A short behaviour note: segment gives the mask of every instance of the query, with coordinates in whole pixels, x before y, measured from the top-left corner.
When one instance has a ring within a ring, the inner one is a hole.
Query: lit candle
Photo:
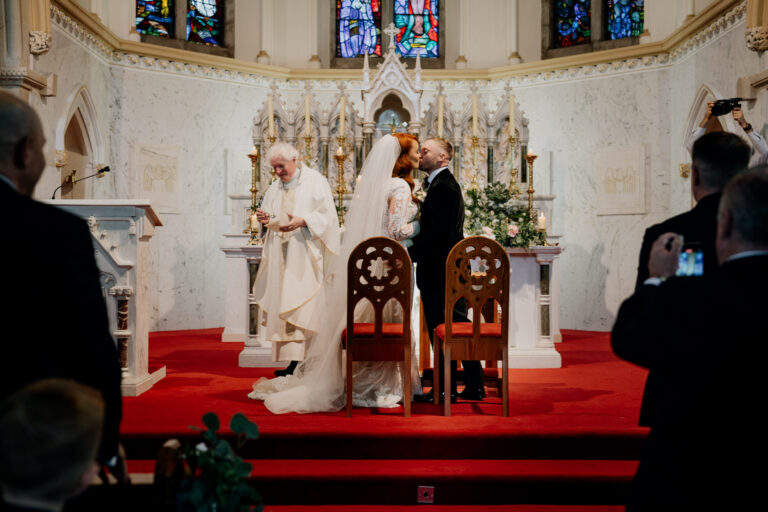
[[[540,230],[546,230],[546,218],[543,212],[540,212],[537,222],[537,228]]]
[[[510,136],[514,136],[515,122],[515,99],[514,95],[510,95],[509,106],[510,132]]]
[[[336,153],[338,156],[342,156],[344,155],[343,148],[340,146],[339,146]]]
[[[437,129],[437,133],[438,137],[443,138],[443,127],[444,105],[444,99],[442,95],[439,95],[438,100],[438,114]]]
[[[253,213],[250,217],[250,226],[252,230],[254,230],[258,229],[260,222],[259,224],[258,218],[256,213]]]
[[[310,136],[311,130],[311,126],[310,121],[311,123],[310,110],[310,98],[308,93],[304,98],[305,100],[305,136]]]
[[[472,135],[476,137],[478,135],[477,114],[477,96],[473,94],[472,101]]]
[[[340,119],[339,128],[340,136],[345,136],[345,117],[346,99],[343,95],[340,102]]]
[[[275,137],[274,116],[274,111],[273,98],[271,94],[268,98],[268,105],[269,117],[268,121],[269,123],[268,128],[270,137]]]

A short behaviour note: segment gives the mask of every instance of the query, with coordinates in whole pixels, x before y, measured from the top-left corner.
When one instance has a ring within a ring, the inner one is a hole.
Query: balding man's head
[[[45,141],[39,119],[33,109],[26,103],[17,97],[4,91],[0,91],[0,173],[13,182],[20,193],[30,196],[45,166],[45,161],[42,150]]]

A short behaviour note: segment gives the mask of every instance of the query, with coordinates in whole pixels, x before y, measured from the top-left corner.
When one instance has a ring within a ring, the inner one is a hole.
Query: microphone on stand
[[[63,183],[58,187],[54,191],[52,195],[51,199],[55,199],[55,195],[57,191],[67,184],[74,184],[87,179],[94,177],[102,178],[104,174],[111,171],[110,166],[106,165],[100,168],[99,168],[97,172],[91,175],[75,180],[74,175],[75,171],[67,177]]]

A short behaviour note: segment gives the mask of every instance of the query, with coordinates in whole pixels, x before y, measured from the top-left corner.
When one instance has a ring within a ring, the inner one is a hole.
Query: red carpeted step
[[[616,504],[624,501],[628,485],[637,467],[635,461],[573,460],[475,460],[469,459],[431,460],[251,460],[254,467],[250,480],[268,503],[277,504],[385,504],[413,504],[419,486],[434,487],[435,503],[455,504],[578,503]],[[150,472],[153,467],[152,461],[130,461],[129,468],[131,472]]]
[[[365,505],[269,505],[264,507],[264,512],[623,512],[626,507],[611,505],[470,505],[430,505],[421,504],[417,505]]]

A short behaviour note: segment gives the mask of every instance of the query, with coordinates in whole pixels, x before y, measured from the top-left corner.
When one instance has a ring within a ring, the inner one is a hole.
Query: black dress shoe
[[[288,375],[292,375],[297,366],[298,362],[296,361],[291,361],[287,368],[275,370],[273,373],[278,377],[286,376]]]
[[[485,392],[484,388],[474,388],[476,389],[465,388],[462,392],[458,393],[458,397],[464,400],[480,401],[485,398]]]
[[[421,403],[434,403],[433,393],[425,393],[418,395],[414,395],[414,402]],[[457,403],[457,393],[451,393],[451,403]],[[444,392],[440,392],[440,400],[444,402],[445,396]]]

